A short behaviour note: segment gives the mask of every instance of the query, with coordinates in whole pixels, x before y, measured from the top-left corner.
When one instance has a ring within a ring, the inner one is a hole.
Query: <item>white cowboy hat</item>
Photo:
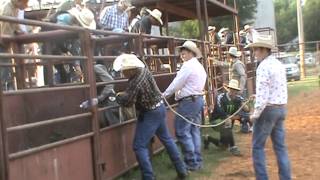
[[[250,25],[246,25],[245,24],[244,29],[245,32],[249,30],[251,27]]]
[[[90,29],[96,29],[96,23],[94,18],[94,14],[88,9],[87,8],[83,8],[81,11],[76,8],[73,8],[68,11],[68,13],[69,13],[76,18],[83,28],[84,27]]]
[[[229,81],[228,87],[227,85],[228,88],[240,91],[242,89],[239,88],[239,84],[238,80],[232,79]]]
[[[241,52],[238,51],[236,47],[230,47],[228,53],[229,54],[236,57],[240,57],[241,56]]]
[[[162,14],[161,11],[160,11],[157,9],[152,10],[152,11],[148,9],[146,11],[153,17],[162,25],[163,25],[163,23],[161,19]]]
[[[216,27],[214,26],[208,26],[208,31],[215,31],[216,29]]]
[[[185,48],[195,53],[197,58],[201,58],[202,56],[201,52],[197,47],[197,46],[194,42],[190,41],[185,41],[183,45],[182,46],[178,46],[177,48],[180,52],[182,48]]]
[[[239,31],[239,35],[241,36],[246,35],[246,32],[244,30],[240,30],[242,31]]]
[[[132,54],[123,54],[119,56],[118,56],[113,63],[113,69],[116,71],[120,71],[131,69],[140,68],[144,68],[145,66],[145,64],[139,59],[138,59],[136,55]]]
[[[219,32],[220,33],[222,33],[229,30],[229,28],[227,28],[223,27],[225,28],[221,28]]]
[[[274,46],[273,40],[271,35],[260,35],[258,36],[257,36],[253,43],[247,45],[245,48],[261,47],[262,47],[270,49],[272,49]]]

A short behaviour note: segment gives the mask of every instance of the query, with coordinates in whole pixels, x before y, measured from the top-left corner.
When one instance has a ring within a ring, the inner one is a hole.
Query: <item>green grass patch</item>
[[[204,159],[203,165],[204,165],[202,169],[196,172],[192,172],[188,177],[189,180],[196,179],[200,177],[210,177],[212,174],[212,170],[218,165],[220,161],[232,155],[227,151],[225,151],[218,148],[211,144],[210,145],[209,150],[202,150],[203,161]],[[172,164],[166,151],[164,150],[152,158],[153,168],[154,172],[156,176],[157,180],[170,180],[175,179],[177,175],[173,165]],[[141,173],[139,168],[135,168],[124,175],[117,180],[141,180]],[[202,130],[202,134],[208,134],[214,137],[218,137],[218,132],[217,132],[210,128],[206,128]]]
[[[289,98],[293,97],[302,93],[304,93],[312,91],[318,89],[320,90],[320,80],[318,77],[314,76],[311,76],[299,81],[289,82],[288,83],[288,90]]]

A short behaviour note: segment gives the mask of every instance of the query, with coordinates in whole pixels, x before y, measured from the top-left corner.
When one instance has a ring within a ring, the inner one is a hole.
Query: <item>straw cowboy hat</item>
[[[274,46],[273,40],[271,35],[261,35],[257,36],[257,37],[253,43],[247,45],[245,48],[261,47],[262,47],[270,49],[272,49]]]
[[[81,11],[76,8],[73,8],[68,11],[71,15],[75,17],[81,25],[83,27],[90,29],[96,29],[96,23],[94,17],[94,15],[89,9],[85,8],[81,10]]]
[[[228,50],[228,54],[229,54],[236,57],[240,57],[241,56],[241,52],[238,51],[236,47],[230,47],[229,52]]]
[[[197,47],[197,46],[194,42],[190,41],[185,41],[183,45],[181,46],[179,46],[176,48],[180,51],[184,48],[189,50],[196,54],[197,59],[198,58],[201,58],[202,56],[201,52]]]
[[[162,25],[163,25],[163,23],[161,19],[162,14],[161,11],[160,11],[157,9],[152,10],[152,11],[148,9],[146,11],[153,17]]]
[[[252,27],[249,25],[245,25],[244,27],[244,31],[246,32]]]
[[[208,31],[215,31],[216,29],[216,27],[214,26],[208,26]]]
[[[131,0],[120,0],[119,3],[123,3],[125,6],[130,7],[132,6]]]
[[[145,65],[136,55],[132,54],[123,54],[119,56],[118,56],[113,63],[113,69],[116,71],[120,71],[138,68],[144,68],[145,66]]]
[[[238,80],[232,79],[229,81],[228,87],[227,85],[228,88],[240,91],[242,89],[239,88],[239,84]]]

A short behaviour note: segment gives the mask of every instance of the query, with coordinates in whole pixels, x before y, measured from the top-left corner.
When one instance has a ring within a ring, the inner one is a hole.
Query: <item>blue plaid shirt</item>
[[[104,29],[112,30],[117,29],[127,30],[128,28],[128,16],[127,12],[120,12],[118,9],[117,4],[114,5],[110,7],[105,7],[108,8],[105,13],[100,20],[100,22],[102,25]]]

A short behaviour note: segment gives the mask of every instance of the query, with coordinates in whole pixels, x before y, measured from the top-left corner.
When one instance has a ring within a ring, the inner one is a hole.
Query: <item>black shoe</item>
[[[203,142],[204,144],[204,149],[207,150],[209,149],[209,143],[210,143],[208,139],[209,135],[205,135],[204,138]]]
[[[187,178],[188,174],[189,173],[178,173],[176,179],[177,180],[185,180]]]

